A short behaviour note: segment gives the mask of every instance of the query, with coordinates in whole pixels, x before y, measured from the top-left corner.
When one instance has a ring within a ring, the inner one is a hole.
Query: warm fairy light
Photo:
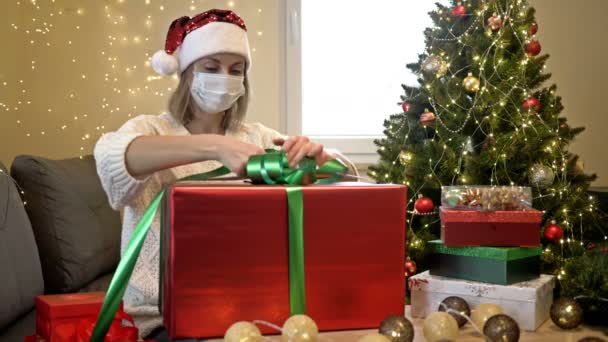
[[[178,11],[183,9],[181,4],[158,0],[144,0],[146,12],[135,10],[136,6],[125,0],[111,0],[100,2],[82,2],[68,10],[56,0],[41,2],[31,1],[12,2],[13,6],[34,6],[35,11],[31,11],[30,19],[19,23],[7,23],[11,34],[15,35],[14,41],[21,41],[27,43],[25,55],[34,57],[27,61],[27,72],[22,79],[4,79],[0,81],[0,87],[14,86],[19,95],[12,98],[5,98],[7,92],[0,92],[0,111],[12,113],[20,119],[12,119],[19,132],[25,137],[35,136],[49,138],[65,137],[75,131],[95,128],[94,133],[79,136],[78,140],[87,143],[75,148],[80,155],[91,153],[95,142],[106,126],[99,121],[115,118],[115,124],[139,114],[136,105],[126,109],[123,103],[141,102],[145,103],[152,98],[162,98],[158,106],[165,106],[166,98],[175,88],[179,76],[160,77],[152,70],[150,62],[152,53],[163,46],[158,44],[162,39],[150,39],[150,32],[164,32]],[[54,84],[52,94],[63,84],[68,85],[78,81],[76,86],[72,85],[59,96],[49,96],[49,92],[41,94],[38,86],[33,90],[23,81],[32,79],[39,83],[39,73],[53,67],[48,60],[59,61],[53,65],[64,65],[68,62],[71,71],[62,75],[62,82]],[[64,123],[34,131],[27,126],[36,122],[27,116],[37,111],[65,116]],[[90,37],[81,35],[79,31],[86,32],[98,31],[102,27],[99,50],[93,51],[82,46],[96,46],[89,43]],[[97,115],[90,118],[79,112],[83,106],[100,108]],[[90,16],[100,12],[108,25],[101,25]],[[264,26],[259,26],[254,31],[258,40],[263,39]],[[196,11],[198,2],[191,0],[186,8]],[[261,16],[262,9],[256,7],[249,11]],[[235,8],[239,6],[239,1],[230,1],[229,6]],[[60,34],[55,31],[59,24],[64,25]],[[157,29],[154,25],[163,25],[162,29]],[[259,49],[252,46],[252,52]],[[19,7],[19,13],[25,10]],[[58,111],[51,108],[63,108]]]

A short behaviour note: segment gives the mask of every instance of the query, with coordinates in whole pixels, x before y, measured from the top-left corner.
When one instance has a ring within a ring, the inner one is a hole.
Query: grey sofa
[[[23,341],[24,337],[35,333],[35,320],[34,299],[36,295],[77,292],[102,291],[107,288],[119,259],[121,222],[119,213],[111,209],[96,172],[93,156],[56,161],[34,156],[18,156],[12,164],[9,179],[6,167],[0,162],[0,342],[12,342]]]

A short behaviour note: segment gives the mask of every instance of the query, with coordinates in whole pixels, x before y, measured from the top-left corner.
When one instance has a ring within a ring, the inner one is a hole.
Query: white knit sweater
[[[138,222],[147,207],[157,193],[166,185],[172,184],[178,179],[191,175],[210,171],[222,165],[217,161],[205,161],[159,171],[141,180],[135,178],[127,172],[125,161],[125,152],[128,146],[135,138],[145,135],[164,135],[183,136],[190,135],[189,131],[169,113],[158,115],[140,115],[128,121],[117,131],[105,134],[97,142],[94,151],[98,174],[104,189],[108,196],[111,207],[122,212],[123,227],[121,241],[121,254],[124,252]],[[142,336],[148,335],[153,329],[162,325],[162,318],[158,310],[159,280],[160,217],[157,213],[137,261],[124,298],[125,310],[133,316]],[[264,148],[273,148],[272,138],[283,136],[277,132],[258,123],[253,124],[243,124],[239,129],[226,131],[226,135]],[[352,166],[348,160],[335,151],[333,153]]]

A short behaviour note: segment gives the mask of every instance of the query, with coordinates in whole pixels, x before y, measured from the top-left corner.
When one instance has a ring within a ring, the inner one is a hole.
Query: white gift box
[[[411,298],[411,313],[413,317],[424,318],[432,312],[438,311],[439,305],[444,299],[450,296],[457,296],[466,300],[472,311],[481,303],[491,303],[499,305],[503,308],[504,313],[510,316],[517,321],[522,330],[534,331],[545,321],[549,318],[550,308],[553,302],[553,291],[555,284],[555,277],[550,275],[542,275],[539,279],[507,285],[499,285],[435,276],[431,276],[427,271],[409,278]]]

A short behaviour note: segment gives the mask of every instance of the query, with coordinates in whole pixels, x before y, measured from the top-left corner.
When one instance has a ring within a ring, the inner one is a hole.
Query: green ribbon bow
[[[290,168],[285,153],[281,151],[271,150],[266,150],[266,154],[253,156],[249,160],[246,167],[247,177],[251,179],[254,184],[276,184],[287,185],[286,189],[288,202],[289,246],[289,267],[290,309],[291,315],[305,312],[303,221],[303,199],[300,185],[313,183],[320,184],[328,184],[340,180],[347,172],[348,168],[338,160],[331,160],[318,167],[313,159],[307,158],[303,159],[295,169]],[[138,223],[132,236],[118,265],[108,289],[91,338],[90,342],[102,342],[119,307],[151,224],[165,193],[164,188],[154,198]],[[210,172],[189,176],[177,181],[207,180],[231,173],[227,167],[223,166]],[[317,175],[326,175],[326,178],[318,179]]]

